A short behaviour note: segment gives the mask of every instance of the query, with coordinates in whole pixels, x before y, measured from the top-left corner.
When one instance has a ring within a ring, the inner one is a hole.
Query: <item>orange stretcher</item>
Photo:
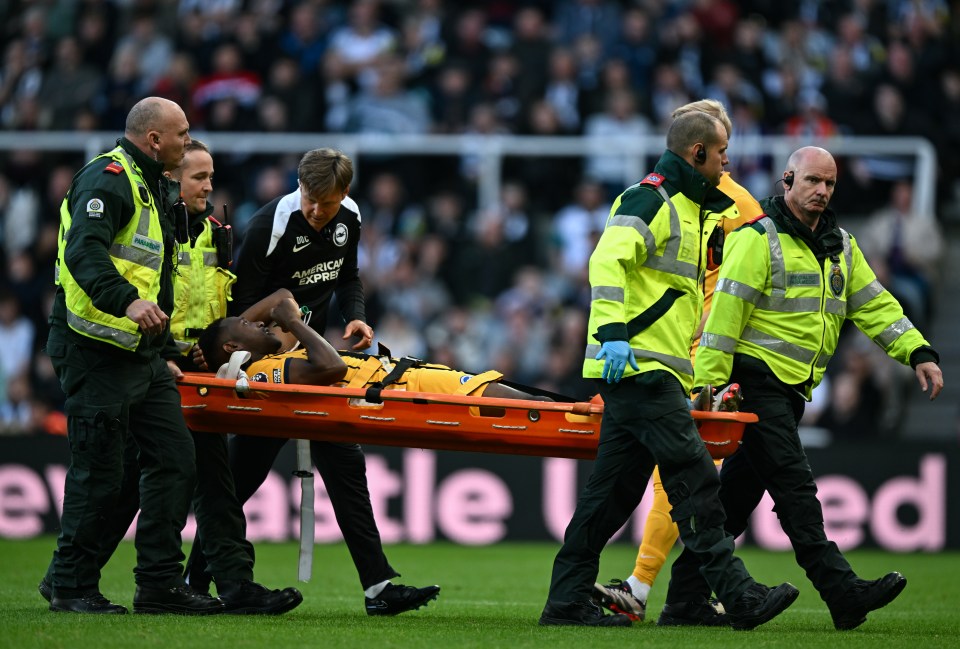
[[[595,459],[604,404],[596,396],[592,402],[563,403],[385,390],[380,393],[381,403],[365,402],[366,389],[300,385],[256,383],[241,385],[235,380],[217,378],[212,374],[186,373],[178,385],[187,426],[198,432],[239,434],[404,447],[582,459]],[[691,412],[712,457],[720,459],[729,455],[738,447],[745,424],[757,421],[757,416],[749,412]],[[487,416],[488,409],[495,409],[494,416]]]

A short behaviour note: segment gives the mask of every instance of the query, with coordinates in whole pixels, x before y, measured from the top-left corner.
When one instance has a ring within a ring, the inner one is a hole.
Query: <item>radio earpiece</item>
[[[783,183],[786,187],[791,188],[793,184],[795,175],[795,171],[790,171],[784,175],[783,179]]]
[[[695,153],[694,160],[699,164],[705,164],[707,155],[706,154],[705,147],[700,146]]]

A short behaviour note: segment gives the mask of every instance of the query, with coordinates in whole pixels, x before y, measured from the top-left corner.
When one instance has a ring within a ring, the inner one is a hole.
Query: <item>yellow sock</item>
[[[666,562],[666,558],[679,536],[677,527],[670,515],[671,507],[661,481],[658,468],[655,468],[652,476],[654,500],[645,522],[642,542],[639,550],[633,575],[641,582],[652,585]]]

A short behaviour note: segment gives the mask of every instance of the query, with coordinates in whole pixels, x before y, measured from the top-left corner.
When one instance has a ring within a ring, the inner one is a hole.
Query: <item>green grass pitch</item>
[[[931,649],[935,647],[960,647],[960,553],[896,555],[882,552],[858,551],[847,553],[853,567],[867,579],[897,569],[908,577],[908,587],[894,603],[874,613],[859,630],[835,632],[826,608],[790,555],[745,548],[739,552],[754,576],[769,585],[789,580],[802,591],[798,601],[779,618],[755,630],[658,628],[654,623],[663,602],[668,575],[663,573],[650,598],[647,621],[627,629],[546,628],[538,626],[557,543],[514,543],[472,548],[443,543],[421,546],[398,545],[386,548],[392,563],[404,576],[397,581],[418,585],[438,583],[443,589],[438,600],[423,609],[391,618],[369,618],[363,610],[363,599],[349,555],[343,545],[316,546],[313,577],[309,583],[296,584],[296,545],[257,543],[256,579],[271,588],[298,585],[306,596],[302,606],[280,617],[223,616],[199,618],[171,616],[87,616],[51,613],[35,589],[56,543],[52,536],[26,541],[0,540],[0,647],[57,649],[166,648],[238,649],[248,647],[359,647],[363,648],[532,647],[551,648],[607,646],[736,648],[755,647],[797,647]],[[124,542],[104,572],[101,588],[110,599],[129,607],[133,596],[133,544]],[[619,542],[608,547],[602,557],[600,580],[629,575],[636,550]]]

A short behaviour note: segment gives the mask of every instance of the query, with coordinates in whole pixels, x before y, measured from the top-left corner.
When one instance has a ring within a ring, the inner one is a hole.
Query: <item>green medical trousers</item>
[[[196,475],[193,442],[182,417],[179,392],[165,361],[157,355],[149,358],[121,352],[105,353],[99,348],[64,341],[54,334],[46,347],[65,393],[71,461],[66,475],[60,533],[53,561],[53,584],[58,596],[75,596],[99,589],[101,539],[120,496],[124,473],[124,453],[131,435],[136,443],[141,471],[139,482],[141,512],[136,531],[137,566],[134,571],[137,584],[169,588],[183,584],[181,539]]]
[[[703,574],[725,606],[730,607],[754,581],[741,561],[734,554],[734,538],[723,531],[724,515],[718,496],[719,481],[715,467],[690,417],[685,395],[678,380],[667,371],[651,371],[610,384],[597,381],[605,405],[597,456],[592,473],[580,495],[573,517],[566,530],[563,545],[555,560],[548,600],[556,604],[589,599],[598,574],[600,554],[608,540],[623,526],[639,504],[655,464],[659,465],[662,479],[682,541],[701,562]]]

